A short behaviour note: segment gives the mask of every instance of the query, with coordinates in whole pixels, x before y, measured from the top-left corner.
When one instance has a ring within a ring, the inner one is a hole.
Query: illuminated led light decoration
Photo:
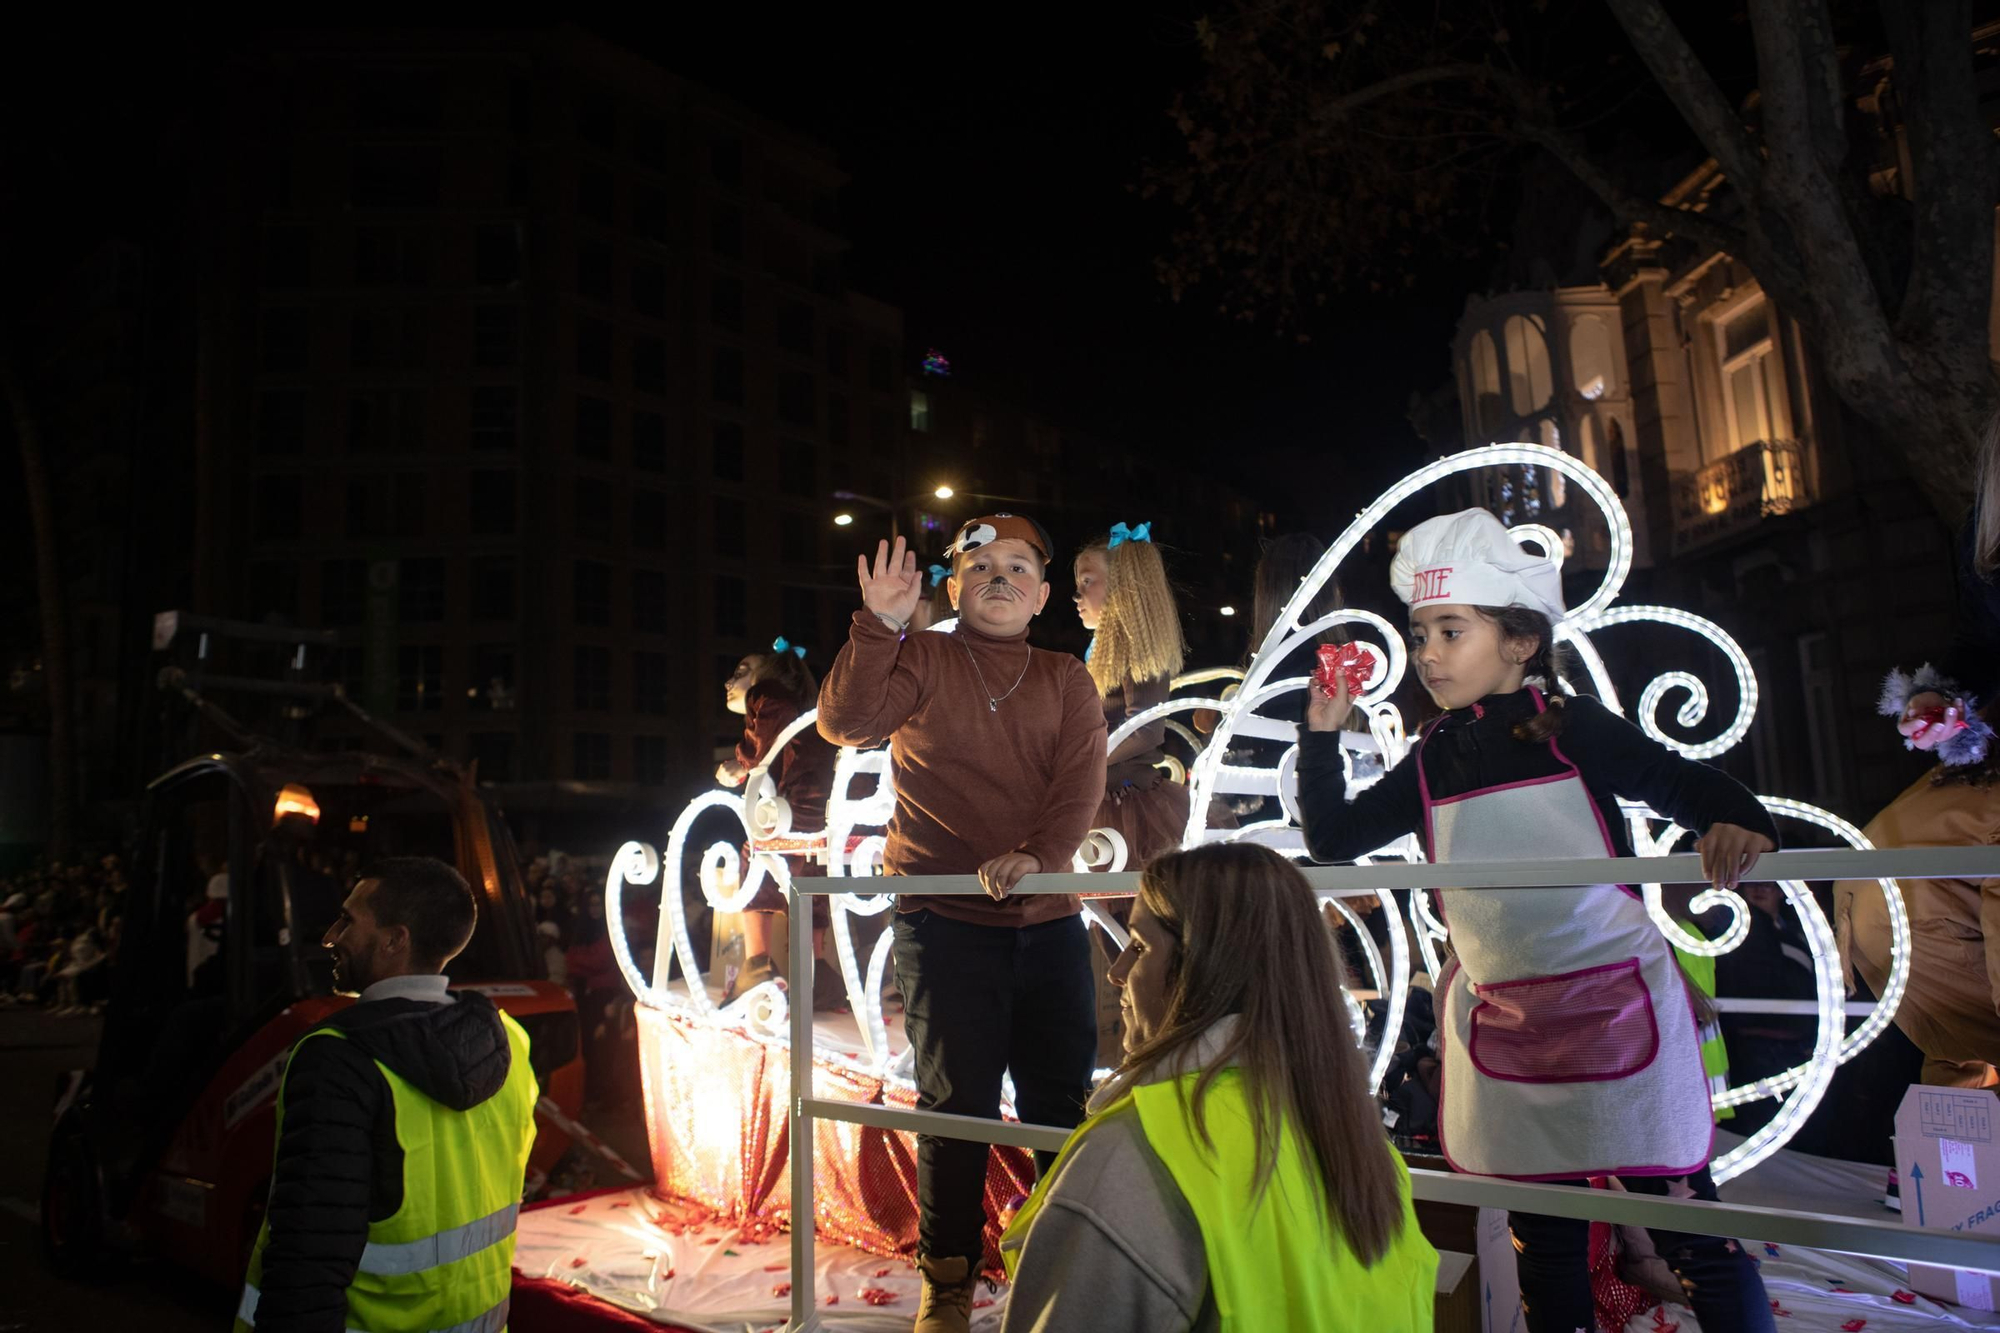
[[[1634,721],[1649,735],[1692,759],[1711,759],[1739,744],[1751,729],[1759,690],[1746,654],[1717,624],[1671,607],[1615,605],[1633,564],[1634,534],[1611,485],[1579,460],[1545,446],[1518,442],[1464,451],[1414,471],[1358,515],[1307,575],[1243,671],[1217,667],[1176,678],[1178,696],[1126,719],[1107,739],[1112,750],[1137,729],[1162,720],[1198,752],[1185,774],[1191,789],[1185,847],[1210,839],[1254,841],[1305,861],[1296,796],[1298,694],[1309,678],[1277,675],[1281,665],[1325,630],[1341,625],[1377,649],[1385,661],[1343,737],[1343,762],[1353,791],[1364,789],[1407,756],[1415,743],[1392,700],[1410,664],[1402,629],[1372,612],[1350,609],[1301,620],[1361,541],[1410,496],[1460,473],[1498,468],[1503,498],[1526,520],[1541,507],[1541,477],[1595,503],[1610,533],[1603,579],[1572,610],[1557,633],[1575,652],[1583,684],[1612,710],[1625,713],[1597,637],[1643,623],[1687,632],[1726,661],[1735,687],[1733,712],[1716,718],[1709,683],[1687,669],[1663,670],[1640,690]],[[725,1025],[777,1046],[787,1042],[786,993],[771,981],[721,1007],[712,999],[693,946],[680,891],[686,869],[713,910],[732,911],[747,903],[768,878],[790,893],[787,854],[815,859],[831,877],[864,880],[880,876],[885,826],[895,802],[886,748],[840,752],[824,832],[793,834],[790,810],[763,769],[751,773],[741,792],[714,790],[693,800],[669,831],[664,859],[645,843],[625,843],[607,875],[606,912],[618,965],[639,1001],[691,1022]],[[1892,927],[1891,973],[1881,1000],[1849,1033],[1833,932],[1804,884],[1783,885],[1805,928],[1814,968],[1819,1026],[1812,1057],[1793,1070],[1716,1095],[1718,1108],[1779,1095],[1781,1109],[1765,1127],[1714,1164],[1718,1182],[1739,1174],[1781,1147],[1814,1110],[1838,1064],[1854,1056],[1885,1029],[1906,988],[1910,962],[1909,922],[1893,881],[1883,881]],[[889,910],[892,897],[860,885],[831,897],[833,953],[859,1030],[859,1051],[818,1038],[814,1056],[910,1088],[911,1051],[893,1047],[880,1002],[892,940],[885,931],[864,961],[859,955],[850,922]],[[1448,931],[1427,891],[1377,893],[1392,920],[1407,919],[1417,958],[1402,930],[1390,930],[1387,957],[1361,929],[1367,977],[1354,980],[1387,1001],[1386,1040],[1370,1057],[1378,1086],[1390,1061],[1414,964],[1436,975]],[[1734,949],[1747,934],[1747,906],[1735,893],[1706,890],[1695,898],[1696,910],[1727,906],[1731,925],[1712,942],[1693,938],[1667,917],[1658,885],[1641,886],[1650,914],[1674,944],[1710,956]],[[629,955],[618,898],[628,885],[657,888],[662,923],[650,984]],[[1638,856],[1666,854],[1688,835],[1650,810],[1629,804],[1624,810]],[[1856,849],[1870,846],[1858,829],[1824,810],[1788,799],[1765,797],[1772,812],[1816,825]],[[1211,800],[1260,796],[1272,817],[1224,831],[1205,827]],[[697,851],[691,844],[697,818],[713,809],[734,807],[747,849],[725,841]],[[1123,869],[1128,850],[1115,832],[1097,829],[1076,856],[1074,868]],[[1511,529],[1517,539],[1561,562],[1570,538],[1531,520]],[[1420,842],[1412,835],[1359,859],[1361,864],[1422,861]],[[1109,915],[1086,903],[1085,920],[1122,948],[1124,934]],[[1204,745],[1178,718],[1196,711],[1220,718]],[[1353,929],[1360,920],[1340,894],[1322,893]],[[815,720],[809,712],[777,739],[772,755]],[[1237,748],[1240,739],[1278,743]],[[683,981],[666,981],[675,961]],[[1227,759],[1233,747],[1255,757]]]
[[[939,351],[933,347],[927,353],[922,363],[923,374],[941,377],[948,377],[950,373],[950,361]]]
[[[1299,701],[1285,697],[1305,688],[1305,678],[1273,679],[1280,665],[1332,624],[1343,624],[1381,642],[1390,659],[1375,688],[1355,702],[1367,729],[1344,732],[1343,757],[1353,789],[1363,788],[1406,756],[1413,744],[1391,699],[1409,662],[1400,629],[1354,610],[1302,620],[1353,550],[1409,497],[1454,475],[1490,469],[1499,471],[1501,502],[1521,523],[1512,534],[1560,563],[1572,543],[1533,520],[1541,506],[1540,477],[1596,504],[1610,533],[1604,576],[1556,631],[1575,650],[1586,687],[1614,711],[1625,713],[1597,638],[1641,622],[1687,632],[1722,656],[1735,680],[1734,709],[1726,718],[1714,718],[1709,683],[1688,670],[1665,670],[1642,687],[1633,718],[1646,734],[1693,759],[1712,759],[1739,744],[1751,729],[1759,690],[1746,653],[1715,623],[1677,608],[1615,605],[1631,569],[1634,546],[1631,524],[1610,484],[1578,459],[1539,444],[1513,443],[1470,450],[1438,460],[1403,479],[1359,514],[1323,556],[1276,619],[1188,777],[1193,791],[1184,846],[1209,838],[1250,838],[1303,857],[1294,799],[1296,744],[1253,765],[1224,760],[1237,737],[1295,741]],[[1768,1126],[1715,1164],[1718,1182],[1743,1172],[1784,1144],[1817,1104],[1836,1065],[1857,1053],[1885,1029],[1907,984],[1910,954],[1907,916],[1892,881],[1882,881],[1893,928],[1890,976],[1880,1003],[1849,1034],[1832,932],[1811,894],[1795,883],[1784,888],[1804,924],[1814,963],[1820,1029],[1812,1058],[1792,1071],[1717,1095],[1718,1107],[1783,1095],[1783,1106]],[[1708,955],[1733,950],[1747,934],[1747,908],[1734,893],[1706,892],[1695,899],[1699,909],[1722,904],[1732,910],[1730,927],[1714,942],[1694,940],[1665,917],[1658,886],[1646,886],[1649,911],[1674,943]],[[1287,819],[1230,831],[1205,828],[1209,800],[1275,792]],[[1436,973],[1437,945],[1449,937],[1426,892],[1413,892],[1402,905],[1424,965]],[[1765,797],[1772,812],[1819,826],[1856,849],[1869,846],[1859,831],[1830,813],[1794,800]],[[1648,810],[1627,810],[1638,855],[1664,854],[1685,834]],[[1376,851],[1373,860],[1421,861],[1421,848],[1413,836]],[[1386,960],[1393,988],[1405,983],[1394,958]],[[1686,734],[1697,728],[1715,732],[1696,739]]]

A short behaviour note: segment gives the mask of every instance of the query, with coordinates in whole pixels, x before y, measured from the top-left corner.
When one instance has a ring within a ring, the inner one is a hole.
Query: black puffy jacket
[[[281,1136],[276,1156],[255,1328],[261,1333],[339,1333],[346,1328],[346,1293],[366,1243],[369,1224],[390,1217],[402,1205],[403,1154],[395,1133],[393,1095],[375,1062],[379,1061],[432,1099],[456,1111],[475,1107],[500,1092],[511,1069],[511,1051],[497,1011],[487,998],[475,992],[454,992],[456,1004],[387,999],[353,1005],[320,1025],[339,1028],[348,1039],[320,1038],[296,1046],[285,1075]]]

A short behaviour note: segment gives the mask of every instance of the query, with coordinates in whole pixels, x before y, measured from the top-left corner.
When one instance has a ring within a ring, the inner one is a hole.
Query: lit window
[[[910,427],[913,431],[926,432],[930,429],[930,420],[928,396],[924,391],[910,390]]]
[[[1469,349],[1470,370],[1474,396],[1476,421],[1480,432],[1489,434],[1499,428],[1504,415],[1500,397],[1500,377],[1496,345],[1489,331],[1481,329],[1475,335]]]
[[[1571,326],[1570,355],[1573,379],[1577,392],[1587,400],[1597,400],[1612,392],[1614,385],[1613,363],[1609,333],[1603,320],[1595,315],[1584,315],[1577,318]]]
[[[1732,450],[1776,439],[1783,400],[1768,302],[1758,298],[1721,322],[1718,332],[1728,438]]]
[[[1515,416],[1524,416],[1540,410],[1548,403],[1552,390],[1551,372],[1542,322],[1536,316],[1510,316],[1503,327],[1511,405]]]

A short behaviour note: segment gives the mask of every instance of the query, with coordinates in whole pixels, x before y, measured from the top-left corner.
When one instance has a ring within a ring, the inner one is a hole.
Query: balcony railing
[[[1763,518],[1800,509],[1811,503],[1803,467],[1803,449],[1798,441],[1755,442],[1674,482],[1674,546],[1680,552],[1750,529]]]

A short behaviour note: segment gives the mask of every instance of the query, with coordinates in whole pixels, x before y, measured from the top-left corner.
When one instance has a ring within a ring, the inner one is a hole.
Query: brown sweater
[[[798,732],[769,769],[778,793],[790,806],[793,833],[819,832],[825,825],[825,810],[834,777],[837,751],[811,728]],[[747,691],[744,735],[735,752],[736,762],[747,772],[764,762],[778,736],[797,719],[802,708],[768,684],[759,682]]]
[[[1150,789],[1166,776],[1156,765],[1165,756],[1166,721],[1159,718],[1127,736],[1108,757],[1107,796],[1128,786]],[[1108,730],[1115,730],[1137,714],[1167,701],[1171,693],[1171,678],[1162,676],[1143,681],[1129,681],[1120,689],[1103,697],[1102,706]]]
[[[901,638],[871,612],[855,611],[848,640],[822,683],[817,724],[823,737],[837,745],[873,746],[889,740],[896,799],[883,864],[888,875],[968,874],[993,857],[1016,851],[1035,856],[1046,872],[1068,871],[1105,791],[1105,724],[1097,691],[1080,660],[1030,647],[1024,634],[1007,640],[988,637],[961,623],[955,634],[921,632]],[[970,923],[1019,927],[1071,915],[1081,908],[1074,896],[1032,894],[996,902],[984,896],[901,896],[899,911],[929,910]],[[1006,691],[1020,677],[1019,689],[989,710],[989,694]],[[988,686],[982,690],[974,658]]]

